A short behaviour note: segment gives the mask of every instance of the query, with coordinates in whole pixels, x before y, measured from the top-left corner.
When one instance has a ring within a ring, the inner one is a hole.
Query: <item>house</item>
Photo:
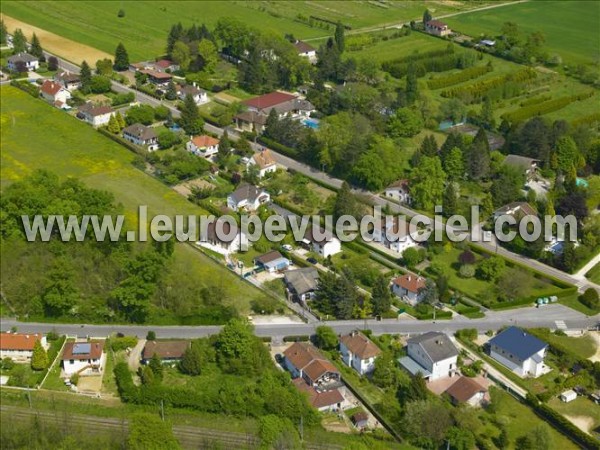
[[[250,159],[247,164],[247,169],[255,165],[258,169],[258,173],[259,179],[263,177],[268,173],[274,173],[277,169],[276,163],[269,149],[263,149],[253,155]]]
[[[92,103],[88,102],[80,107],[78,112],[77,117],[85,121],[95,127],[103,126],[108,124],[110,117],[114,115],[115,111],[111,107],[107,106],[96,106]]]
[[[525,202],[512,202],[494,211],[493,215],[494,221],[503,216],[511,216],[515,218],[518,223],[524,218],[528,216],[537,216],[537,213],[529,203]]]
[[[257,210],[262,205],[270,202],[270,195],[261,189],[253,185],[243,184],[227,197],[227,206],[234,211],[245,211],[252,212]]]
[[[142,363],[147,364],[155,354],[160,359],[162,363],[174,363],[182,360],[185,352],[190,346],[190,341],[180,340],[175,340],[171,341],[147,341],[142,352]]]
[[[218,149],[220,140],[207,135],[193,136],[186,144],[186,148],[189,152],[202,157],[209,159],[218,153]]]
[[[438,36],[442,37],[450,35],[452,31],[445,23],[438,20],[429,20],[425,25],[425,29],[427,33]]]
[[[162,59],[153,63],[152,65],[156,71],[161,72],[171,71],[176,71],[180,69],[180,66],[172,61],[167,59]]]
[[[36,71],[39,67],[39,59],[31,54],[25,53],[18,53],[7,58],[7,66],[10,71],[15,71],[19,70],[19,65],[23,65],[29,71]]]
[[[261,113],[256,111],[244,111],[234,116],[235,128],[241,131],[254,132],[259,133],[259,134],[263,132],[266,124],[267,119],[267,115]]]
[[[168,84],[173,78],[170,74],[153,70],[140,70],[141,73],[145,74],[150,82],[156,85],[160,86],[164,86]]]
[[[458,350],[446,334],[439,332],[427,332],[427,333],[408,339],[407,352],[408,356],[400,358],[399,362],[407,371],[413,375],[420,373],[427,381],[431,381],[442,378],[451,377],[457,372],[457,364]]]
[[[341,410],[345,402],[344,396],[339,389],[320,390],[319,388],[306,384],[302,378],[296,378],[291,380],[298,390],[307,394],[309,402],[311,406],[321,412],[332,412]]]
[[[184,101],[187,95],[191,95],[197,105],[201,105],[209,102],[208,94],[205,90],[198,88],[195,83],[191,85],[179,86],[178,85],[177,94],[180,100]]]
[[[478,43],[486,47],[494,47],[497,41],[488,39],[485,39],[481,40],[480,43]]]
[[[270,273],[286,270],[290,265],[291,261],[283,256],[279,251],[273,250],[258,257],[254,259],[254,263],[259,267],[265,270]]]
[[[386,188],[384,193],[385,197],[390,198],[400,203],[409,205],[411,204],[411,200],[409,188],[409,184],[408,180],[403,179],[395,182],[391,185]]]
[[[311,64],[315,64],[317,61],[316,49],[304,41],[296,40],[293,44],[297,51],[299,56],[307,58]]]
[[[157,135],[154,128],[143,125],[139,123],[136,123],[124,128],[122,132],[123,138],[137,145],[147,147],[149,151],[154,151],[159,148]]]
[[[318,286],[319,274],[316,268],[310,267],[287,271],[285,275],[284,280],[288,294],[288,297],[299,302],[304,303],[308,300],[312,299]]]
[[[381,227],[375,227],[373,230],[373,241],[382,244],[387,248],[401,254],[407,249],[411,247],[415,247],[419,245],[418,237],[420,232],[415,225],[411,225],[404,220],[396,216],[391,217],[381,217]]]
[[[576,399],[577,397],[577,393],[573,390],[568,390],[562,393],[561,393],[559,397],[561,401],[565,402],[566,403],[570,402]]]
[[[421,299],[421,295],[420,290],[424,288],[426,284],[426,279],[420,276],[408,273],[394,279],[392,283],[392,292],[397,296],[413,306],[417,304]]]
[[[65,374],[68,376],[75,374],[84,375],[96,375],[102,373],[106,362],[106,355],[103,351],[104,345],[104,341],[92,341],[88,342],[68,342],[65,344],[62,356],[62,366]]]
[[[474,407],[482,406],[489,401],[489,396],[487,387],[480,383],[476,378],[472,378],[461,376],[449,387],[446,389],[445,393],[448,394],[453,404],[457,405],[462,404],[467,404]]]
[[[381,354],[381,350],[363,334],[357,331],[354,331],[348,335],[345,335],[340,338],[340,352],[342,356],[342,360],[350,367],[354,368],[360,375],[364,375],[373,371],[374,367],[375,359]]]
[[[548,344],[517,327],[511,326],[497,335],[488,342],[489,348],[490,356],[521,377],[531,376],[532,377],[537,377],[544,373],[546,369],[544,359]]]
[[[368,426],[369,415],[364,411],[359,411],[351,416],[350,418],[353,424],[357,429],[361,430],[367,428]]]
[[[302,378],[308,386],[325,385],[332,382],[339,382],[341,379],[341,375],[337,368],[318,351],[312,344],[304,342],[296,342],[283,352],[284,358],[284,365],[291,374],[293,378]]]
[[[46,337],[39,333],[31,334],[7,332],[8,333],[0,333],[0,359],[9,358],[15,362],[30,362],[33,352],[35,342],[40,341],[41,345],[46,349],[48,348]]]
[[[316,233],[312,226],[308,226],[306,231],[302,243],[308,249],[316,253],[323,258],[327,258],[336,254],[342,251],[341,246],[341,242],[329,231],[321,229]]]
[[[54,79],[57,82],[63,85],[68,91],[72,91],[80,88],[81,84],[80,75],[68,72],[59,72],[55,74]]]
[[[67,100],[71,99],[71,94],[61,83],[53,81],[45,80],[40,89],[40,94],[44,100],[60,108],[67,107],[68,109]]]
[[[232,225],[227,221],[220,218],[209,223],[206,230],[206,236],[202,236],[200,241],[196,244],[202,246],[226,256],[232,253],[238,252],[241,249],[247,249],[249,244],[247,236],[236,227],[232,230]]]
[[[528,180],[532,178],[536,175],[539,161],[535,159],[513,154],[508,154],[503,162],[503,164],[517,169],[523,172]]]

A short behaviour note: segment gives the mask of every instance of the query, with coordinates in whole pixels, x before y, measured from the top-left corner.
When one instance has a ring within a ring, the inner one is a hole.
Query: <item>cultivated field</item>
[[[114,194],[117,202],[123,204],[127,225],[135,226],[138,205],[148,205],[149,217],[155,214],[203,214],[202,210],[187,201],[173,190],[130,165],[134,155],[122,147],[76,119],[12,87],[4,86],[0,92],[2,100],[1,111],[2,146],[1,169],[2,187],[38,169],[47,169],[63,177],[72,176],[77,177],[90,187],[109,191]],[[187,278],[219,285],[226,289],[225,303],[230,302],[243,314],[248,312],[250,301],[261,292],[244,283],[226,269],[213,263],[205,256],[184,245],[177,245],[173,263],[177,273]]]
[[[325,22],[319,20],[340,21],[354,28],[373,27],[404,23],[420,17],[427,6],[437,14],[451,13],[485,5],[485,3],[472,3],[453,1],[370,2],[366,1],[340,2],[317,1],[313,2],[288,1],[284,2],[253,2],[231,1],[204,2],[186,1],[175,2],[165,1],[108,2],[104,1],[19,2],[11,1],[2,3],[2,14],[36,26],[75,41],[112,54],[119,41],[125,43],[132,61],[153,58],[164,53],[166,37],[171,25],[181,21],[184,26],[204,23],[211,29],[220,17],[231,17],[239,19],[251,26],[282,35],[288,32],[301,39],[325,37],[332,34],[332,29],[324,28]],[[125,17],[117,18],[119,8],[125,9]],[[309,23],[311,15],[317,19]],[[61,56],[71,59],[68,53]]]
[[[498,35],[503,23],[509,21],[517,23],[520,29],[528,33],[540,30],[546,38],[546,44],[550,51],[560,54],[566,63],[586,63],[597,62],[600,57],[600,41],[597,36],[598,28],[600,21],[600,3],[591,1],[556,1],[552,2],[538,1],[531,1],[494,9],[474,12],[455,16],[444,19],[452,28],[469,35],[477,37],[482,33]]]

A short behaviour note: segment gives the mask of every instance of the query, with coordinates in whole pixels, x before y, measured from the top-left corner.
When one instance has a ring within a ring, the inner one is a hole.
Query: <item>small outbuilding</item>
[[[570,402],[576,399],[577,397],[577,393],[573,390],[568,390],[559,395],[560,400],[566,403]]]

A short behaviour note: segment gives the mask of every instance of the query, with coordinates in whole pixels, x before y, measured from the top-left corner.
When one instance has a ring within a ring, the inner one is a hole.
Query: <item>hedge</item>
[[[210,124],[219,128],[223,127],[223,124],[219,123],[218,119],[208,113],[207,113],[203,111],[199,111],[200,115],[204,121]]]
[[[600,112],[596,112],[589,115],[578,118],[571,121],[571,125],[575,127],[581,125],[586,125],[600,122]]]
[[[147,152],[143,149],[128,141],[122,138],[118,135],[116,135],[110,132],[105,128],[98,128],[97,131],[106,136],[112,140],[124,146],[133,152],[141,156],[145,156]]]
[[[124,350],[135,347],[138,342],[137,336],[125,336],[121,337],[110,338],[110,342],[112,350],[116,352],[117,351]]]
[[[134,101],[135,99],[135,94],[132,92],[127,92],[129,93],[119,94],[115,95],[112,99],[111,105],[114,107],[117,106],[128,104]]]
[[[551,99],[553,97],[550,95],[539,95],[541,96],[532,97],[521,102],[519,106],[524,107],[529,106],[541,103]]]
[[[289,157],[294,159],[299,157],[299,153],[297,150],[279,143],[271,139],[261,136],[258,138],[258,142],[265,146],[270,148]]]
[[[537,414],[552,424],[577,444],[586,449],[600,449],[600,442],[591,436],[581,430],[570,421],[546,404],[539,401],[537,397],[528,393],[525,401],[530,405]]]
[[[292,335],[288,336],[285,336],[283,339],[284,342],[306,342],[310,340],[310,336],[308,335]]]
[[[486,65],[482,66],[477,66],[469,68],[457,73],[442,77],[430,79],[427,84],[429,88],[433,90],[447,87],[479,77],[493,70],[492,66]]]
[[[416,62],[411,61],[406,63],[388,62],[382,64],[382,69],[391,75],[396,78],[401,78],[407,75],[410,66],[414,64],[416,71],[417,77],[421,77],[430,72],[443,72],[449,70],[458,68],[463,69],[474,64],[474,59],[465,59],[466,53],[460,53],[454,54],[453,52],[445,55],[416,61]]]
[[[451,97],[461,97],[470,96],[477,99],[483,98],[488,91],[501,86],[510,81],[520,83],[528,81],[536,78],[537,74],[532,68],[525,68],[514,73],[505,75],[498,76],[466,85],[457,87],[442,91],[441,93],[442,97],[450,98]]]
[[[38,98],[40,94],[40,91],[38,87],[28,82],[25,82],[17,80],[11,80],[10,85],[15,87],[27,93],[36,98]]]
[[[296,215],[301,216],[306,215],[307,213],[296,206],[286,201],[280,197],[272,197],[272,202],[281,207],[288,210],[289,211]]]
[[[593,90],[585,93],[569,96],[559,98],[523,107],[515,111],[503,114],[501,117],[506,120],[513,123],[516,122],[524,121],[532,117],[546,114],[563,108],[574,102],[587,99],[594,95]]]
[[[488,306],[490,309],[495,310],[504,309],[533,304],[537,299],[542,296],[532,296],[512,301],[496,303]],[[547,294],[542,297],[557,296],[559,299],[564,297],[569,296],[577,292],[577,287],[563,289],[552,294]]]

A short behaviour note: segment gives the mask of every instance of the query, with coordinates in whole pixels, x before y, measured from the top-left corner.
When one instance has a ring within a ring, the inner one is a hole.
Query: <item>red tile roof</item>
[[[261,151],[254,154],[252,158],[258,166],[262,169],[276,164],[275,160],[272,155],[269,149],[265,149]]]
[[[323,391],[319,391],[315,388],[306,384],[302,378],[299,377],[293,380],[292,380],[297,389],[308,394],[311,405],[316,408],[320,408],[338,404],[343,402],[344,398],[338,389]]]
[[[33,350],[35,342],[42,339],[42,334],[33,334],[11,333],[0,333],[0,349],[3,350],[23,350],[21,351]]]
[[[103,352],[104,342],[102,341],[91,341],[93,342],[86,343],[68,342],[65,344],[62,359],[63,361],[68,360],[79,360],[96,359],[100,359]],[[90,344],[90,353],[79,353],[73,354],[73,349],[76,344]]]
[[[485,392],[488,390],[472,378],[462,376],[453,384],[448,388],[445,392],[458,402],[466,402],[473,398],[477,393],[481,392]]]
[[[438,20],[430,20],[432,21],[428,21],[426,24],[428,27],[445,28],[447,27],[447,24]]]
[[[243,103],[249,107],[253,107],[260,110],[261,109],[270,108],[275,106],[292,100],[296,98],[294,95],[286,93],[276,91],[261,96],[246,100]]]
[[[151,359],[155,354],[162,359],[175,359],[182,358],[185,352],[190,347],[190,341],[179,340],[177,341],[148,341],[143,350],[143,359]]]
[[[196,136],[191,139],[192,142],[196,147],[201,148],[205,148],[213,146],[218,145],[220,141],[219,140],[207,135],[199,135],[201,136]]]
[[[174,64],[172,61],[165,59],[161,59],[163,60],[156,61],[154,65],[165,69],[169,67]]]
[[[284,355],[298,370],[302,370],[311,380],[316,381],[322,376],[327,373],[334,373],[339,374],[339,372],[333,364],[322,356],[318,350],[310,344],[306,343],[297,342],[284,351]]]
[[[426,282],[425,278],[411,274],[406,274],[393,280],[393,283],[411,292],[418,292],[421,288],[425,287]]]
[[[298,53],[306,53],[310,52],[315,51],[315,48],[303,41],[297,40],[293,45],[295,46],[298,51]]]
[[[42,84],[41,91],[44,93],[53,96],[55,96],[63,87],[60,83],[48,80],[47,80]]]
[[[141,70],[140,72],[145,74],[152,78],[159,79],[171,79],[172,77],[173,76],[167,73],[159,72],[152,70]]]
[[[381,350],[362,333],[356,332],[349,335],[342,336],[340,340],[351,352],[362,360],[377,356],[381,354]]]

